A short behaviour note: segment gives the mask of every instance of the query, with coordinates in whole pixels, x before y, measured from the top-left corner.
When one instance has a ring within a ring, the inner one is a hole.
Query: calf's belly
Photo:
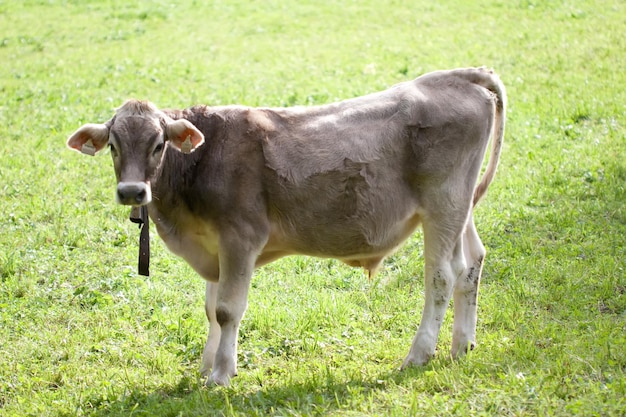
[[[304,221],[286,228],[280,225],[272,228],[272,232],[264,253],[300,254],[317,257],[338,259],[352,266],[370,269],[369,265],[374,266],[398,247],[413,233],[420,223],[420,216],[415,213],[411,213],[398,220],[365,218],[357,220],[347,220],[333,224],[325,223],[322,218],[319,222],[311,221]]]

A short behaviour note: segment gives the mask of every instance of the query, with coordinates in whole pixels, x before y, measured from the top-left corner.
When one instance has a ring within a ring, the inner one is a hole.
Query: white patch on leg
[[[217,298],[218,283],[208,282],[207,281],[205,295],[205,309],[208,321],[209,321],[209,332],[203,353],[202,362],[200,373],[203,377],[208,377],[213,365],[215,357],[218,347],[221,334],[221,330],[216,318],[215,310]]]
[[[237,375],[237,342],[239,321],[236,323],[232,322],[221,326],[221,336],[217,351],[215,355],[213,370],[207,382],[209,384],[214,384],[222,386],[229,386],[231,378]]]

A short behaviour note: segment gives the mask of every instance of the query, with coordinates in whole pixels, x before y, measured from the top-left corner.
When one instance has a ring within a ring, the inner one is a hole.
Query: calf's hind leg
[[[439,333],[452,293],[457,278],[465,268],[465,260],[462,243],[460,236],[463,229],[465,219],[463,217],[443,216],[436,220],[424,220],[425,292],[424,307],[421,322],[409,352],[403,363],[402,368],[424,365],[434,356]]]
[[[478,292],[483,263],[486,251],[478,235],[471,214],[462,237],[464,257],[467,267],[457,279],[454,290],[454,316],[453,335],[451,353],[454,358],[464,354],[469,349],[473,349],[476,342],[477,304]]]

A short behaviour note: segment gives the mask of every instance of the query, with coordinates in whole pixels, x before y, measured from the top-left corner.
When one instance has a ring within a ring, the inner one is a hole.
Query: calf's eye
[[[161,152],[162,151],[164,146],[163,143],[159,143],[155,148],[153,152],[155,155]]]

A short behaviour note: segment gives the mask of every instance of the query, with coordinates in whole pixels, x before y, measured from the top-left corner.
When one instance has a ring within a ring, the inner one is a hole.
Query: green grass
[[[626,261],[626,110],[626,4],[621,1],[413,1],[410,6],[391,0],[348,2],[268,1],[111,1],[0,1],[0,416],[392,415],[626,415]],[[114,108],[130,97],[149,99],[163,107],[185,107],[196,103],[276,106],[325,103],[376,91],[431,70],[475,65],[493,66],[507,85],[510,106],[505,147],[499,173],[476,213],[477,226],[488,250],[480,296],[477,350],[459,362],[449,360],[451,313],[445,319],[436,360],[424,368],[398,372],[420,319],[423,300],[421,235],[417,233],[386,264],[376,281],[334,261],[292,257],[263,268],[254,276],[249,307],[240,332],[240,373],[230,388],[204,388],[197,372],[206,332],[203,304],[203,283],[183,261],[169,254],[153,232],[152,277],[136,275],[138,229],[127,221],[128,210],[113,203],[114,177],[109,157],[87,158],[64,149],[65,138],[83,123],[107,121]]]

